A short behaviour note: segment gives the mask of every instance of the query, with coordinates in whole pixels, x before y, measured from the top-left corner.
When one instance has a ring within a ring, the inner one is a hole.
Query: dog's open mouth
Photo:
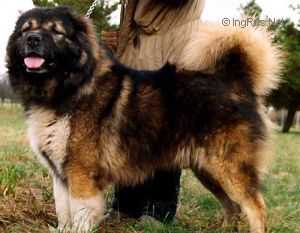
[[[30,73],[44,73],[48,71],[45,67],[46,60],[43,58],[37,55],[30,55],[24,58],[24,63],[26,67],[26,71]]]
[[[43,65],[45,63],[45,59],[40,57],[34,56],[30,56],[25,58],[24,57],[24,62],[27,68],[30,69],[34,70],[35,69],[40,69]]]

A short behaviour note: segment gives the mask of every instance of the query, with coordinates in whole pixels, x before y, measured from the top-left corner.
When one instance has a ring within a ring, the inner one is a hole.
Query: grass
[[[56,221],[52,193],[51,180],[47,172],[35,159],[28,145],[25,134],[25,125],[21,108],[17,106],[0,106],[0,232],[7,233],[49,233],[49,226],[56,226]],[[268,208],[268,233],[300,233],[300,132],[293,131],[289,134],[275,133],[275,155],[269,172],[264,179],[263,190]],[[165,225],[153,221],[128,219],[123,217],[116,213],[114,218],[101,225],[100,233],[221,233],[230,232],[229,228],[222,228],[223,215],[219,203],[197,181],[189,171],[184,171],[182,178],[182,186],[177,217],[173,223]],[[241,223],[240,228],[242,233],[248,233],[248,228],[245,223]],[[111,201],[111,192],[107,195]]]

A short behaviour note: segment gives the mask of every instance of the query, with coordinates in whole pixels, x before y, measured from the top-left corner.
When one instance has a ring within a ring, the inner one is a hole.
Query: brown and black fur
[[[34,131],[43,140],[39,141],[35,150],[47,164],[55,178],[60,180],[68,190],[70,196],[82,200],[92,197],[112,183],[126,185],[141,183],[157,169],[191,168],[204,186],[208,188],[224,206],[227,220],[231,220],[242,211],[247,215],[252,233],[264,233],[266,225],[265,206],[259,187],[261,170],[264,166],[269,134],[262,106],[263,95],[276,84],[275,76],[278,71],[277,51],[262,32],[250,29],[245,31],[231,28],[226,30],[218,26],[202,26],[201,33],[207,32],[212,38],[201,46],[194,37],[187,46],[182,59],[177,66],[167,64],[159,71],[136,71],[121,64],[98,45],[92,27],[88,21],[65,8],[44,9],[34,9],[22,15],[8,44],[8,67],[12,86],[22,99],[30,126],[34,125]],[[27,73],[21,60],[24,34],[19,31],[29,20],[34,20],[36,28],[26,29],[44,33],[45,43],[52,52],[44,52],[55,65],[47,67],[47,74]],[[64,37],[60,40],[51,39],[52,31],[44,27],[49,22],[59,23],[64,29]],[[47,129],[58,123],[63,126],[68,126],[65,132],[47,133]],[[67,145],[60,150],[56,149],[64,139]],[[261,40],[255,42],[255,36]]]

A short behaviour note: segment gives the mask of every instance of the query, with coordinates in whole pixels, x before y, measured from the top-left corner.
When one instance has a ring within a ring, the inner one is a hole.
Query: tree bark
[[[297,111],[297,107],[299,106],[290,106],[288,109],[288,113],[283,126],[282,132],[284,133],[288,133],[293,123],[295,115]]]

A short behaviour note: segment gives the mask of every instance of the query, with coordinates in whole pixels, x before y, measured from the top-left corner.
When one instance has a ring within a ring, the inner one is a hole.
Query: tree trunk
[[[284,133],[288,133],[293,123],[294,118],[297,111],[297,107],[299,106],[290,106],[288,109],[288,113],[285,121],[283,127],[282,132]]]

